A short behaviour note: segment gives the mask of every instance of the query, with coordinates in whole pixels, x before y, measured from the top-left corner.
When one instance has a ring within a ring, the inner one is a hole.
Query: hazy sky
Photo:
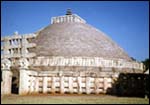
[[[17,31],[21,34],[33,33],[44,27],[49,26],[51,17],[56,16],[64,15],[66,12],[66,8],[71,8],[73,13],[77,14],[78,15],[87,21],[87,23],[97,28],[105,33],[110,37],[127,52],[130,57],[133,57],[139,61],[146,59],[144,58],[149,58],[149,5],[147,1],[119,1],[121,2],[115,1],[79,1],[75,2],[71,1],[70,2],[66,1],[33,1],[23,1],[17,2],[11,1],[6,1],[1,3],[1,36],[12,35],[16,31]]]

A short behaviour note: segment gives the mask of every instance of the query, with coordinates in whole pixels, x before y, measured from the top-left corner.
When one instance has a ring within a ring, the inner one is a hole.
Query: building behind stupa
[[[1,42],[4,45],[1,45],[1,50],[4,54],[1,54],[1,67],[2,73],[1,90],[2,94],[12,94],[12,88],[16,87],[16,90],[20,95],[38,93],[84,93],[89,94],[93,93],[95,94],[106,93],[108,88],[111,88],[113,84],[118,77],[120,73],[143,73],[143,64],[139,62],[133,61],[123,49],[118,45],[114,41],[101,31],[86,23],[84,19],[68,10],[65,16],[51,17],[51,24],[35,33],[20,35],[17,31],[14,35],[1,38]],[[14,80],[16,84],[14,87]]]

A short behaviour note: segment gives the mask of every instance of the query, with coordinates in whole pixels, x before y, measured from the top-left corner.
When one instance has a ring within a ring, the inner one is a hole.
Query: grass
[[[74,94],[63,94],[65,95],[57,94],[49,94],[47,95],[41,94],[37,95],[29,95],[25,96],[13,95],[5,96],[1,96],[1,104],[149,104],[149,99],[133,97],[119,97],[107,95],[90,95],[80,94],[82,95]]]

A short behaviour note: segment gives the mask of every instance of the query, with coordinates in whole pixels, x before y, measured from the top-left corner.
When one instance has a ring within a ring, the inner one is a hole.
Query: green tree
[[[134,57],[130,57],[133,61],[137,61]]]
[[[148,58],[143,61],[142,62],[145,66],[144,72],[148,70],[149,68],[149,58]]]

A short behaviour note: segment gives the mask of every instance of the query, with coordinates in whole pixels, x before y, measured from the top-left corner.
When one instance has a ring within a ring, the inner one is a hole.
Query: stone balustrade
[[[84,66],[101,67],[109,67],[114,68],[112,67],[117,68],[127,68],[136,69],[143,70],[143,63],[141,63],[133,61],[132,62],[121,60],[123,59],[118,60],[114,60],[101,58],[97,57],[69,57],[71,58],[67,57],[66,58],[64,57],[59,56],[55,57],[40,57],[33,59],[29,59],[30,65],[35,66]]]
[[[68,93],[76,93],[80,94],[84,93],[89,94],[93,93],[97,94],[102,93],[106,93],[107,89],[111,87],[114,81],[113,80],[113,76],[107,77],[102,77],[104,76],[99,77],[81,76],[64,76],[63,74],[60,76],[53,75],[49,75],[48,76],[49,72],[47,72],[47,75],[45,75],[35,71],[31,71],[26,70],[25,74],[27,79],[24,79],[24,83],[20,85],[22,87],[21,85],[25,85],[25,88],[21,90],[20,88],[20,93],[21,95],[25,94],[44,93],[63,93],[61,94]],[[56,74],[58,74],[57,72]]]
[[[77,15],[75,14],[71,15],[66,15],[62,16],[54,17],[51,18],[51,24],[59,23],[63,23],[74,22],[86,23],[86,21]]]

